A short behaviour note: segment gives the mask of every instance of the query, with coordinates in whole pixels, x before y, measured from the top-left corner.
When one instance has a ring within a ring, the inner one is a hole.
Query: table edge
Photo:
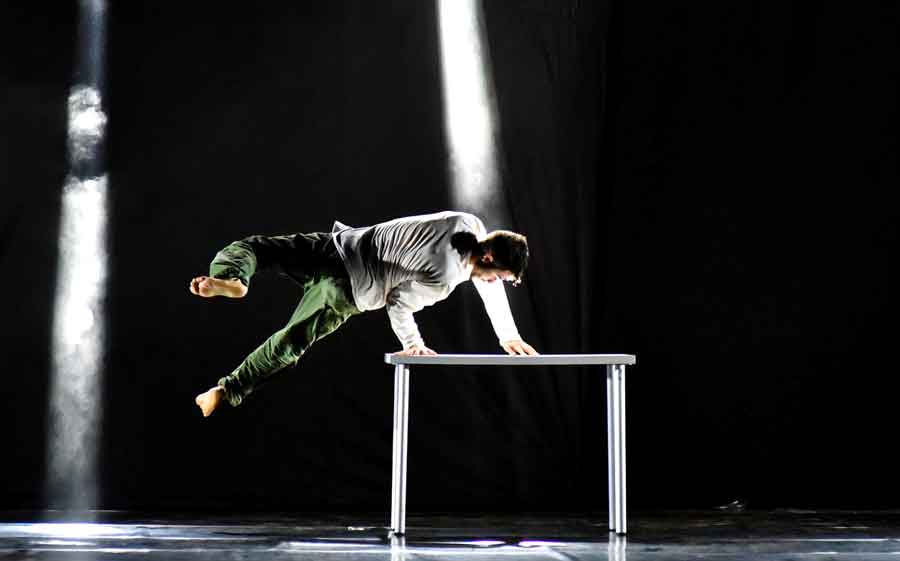
[[[608,365],[636,365],[636,356],[628,354],[553,354],[533,356],[516,356],[501,354],[443,354],[431,356],[402,356],[391,353],[385,353],[384,362],[391,365],[448,366],[486,366],[490,365],[503,366],[546,366],[550,365],[563,366]]]

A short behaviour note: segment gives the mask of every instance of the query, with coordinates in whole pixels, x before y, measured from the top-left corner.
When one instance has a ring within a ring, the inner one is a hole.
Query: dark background
[[[897,326],[897,6],[887,1],[811,7],[799,2],[693,5],[644,1],[486,1],[484,17],[497,96],[508,227],[528,234],[534,258],[525,285],[509,292],[523,337],[545,353],[628,352],[639,358],[629,373],[629,498],[633,508],[710,507],[741,498],[752,507],[896,507],[897,368],[893,359]],[[238,407],[203,420],[191,401],[289,318],[300,289],[278,276],[260,276],[244,301],[204,301],[190,295],[186,285],[224,244],[248,234],[329,230],[334,219],[357,225],[449,208],[437,20],[432,1],[346,1],[245,4],[114,2],[109,13],[106,104],[110,208],[109,344],[104,372],[100,507],[120,509],[387,510],[389,500],[392,376],[381,355],[398,347],[383,311],[364,314],[311,350],[302,363]],[[66,101],[75,63],[76,5],[3,3],[0,69],[0,320],[0,426],[6,427],[0,471],[0,508],[39,508],[47,504],[44,485],[50,342],[61,188],[66,174]],[[513,371],[420,369],[412,381],[409,510],[598,510],[606,507],[605,381],[600,371],[549,368]],[[443,352],[499,352],[473,288],[462,285],[447,301],[416,315],[428,345]]]

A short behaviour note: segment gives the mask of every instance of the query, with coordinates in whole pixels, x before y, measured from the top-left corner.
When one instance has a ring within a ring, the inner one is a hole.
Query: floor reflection
[[[610,536],[608,544],[608,556],[609,561],[627,561],[627,554],[626,550],[627,540],[627,536],[620,536],[614,533],[610,533]]]
[[[894,512],[848,513],[781,510],[755,513],[687,512],[653,513],[632,517],[628,537],[608,533],[605,518],[586,516],[410,516],[407,536],[391,536],[376,520],[349,516],[295,517],[291,516],[206,518],[181,515],[156,516],[114,512],[90,513],[97,523],[49,522],[46,514],[0,513],[0,559],[54,559],[77,560],[119,559],[165,560],[250,559],[319,559],[412,561],[418,559],[549,559],[622,561],[707,559],[730,560],[804,558],[855,559],[897,559],[900,552],[900,514]]]

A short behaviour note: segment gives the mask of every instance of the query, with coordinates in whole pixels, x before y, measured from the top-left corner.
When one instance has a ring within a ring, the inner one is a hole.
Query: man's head
[[[497,230],[488,234],[484,239],[479,241],[477,249],[472,253],[473,265],[472,278],[478,278],[490,282],[498,280],[511,282],[515,285],[520,284],[529,261],[529,251],[526,237],[514,232],[503,230]]]

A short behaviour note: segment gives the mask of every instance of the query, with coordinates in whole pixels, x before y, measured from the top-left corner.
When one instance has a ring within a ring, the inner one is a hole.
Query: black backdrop
[[[526,285],[509,291],[521,332],[542,352],[629,352],[639,356],[629,375],[629,494],[633,507],[707,507],[739,498],[754,506],[896,507],[892,442],[896,424],[893,349],[897,311],[897,8],[889,4],[810,8],[800,3],[703,7],[651,2],[486,1],[484,17],[498,102],[505,192],[512,228],[528,234],[534,257]],[[391,372],[380,355],[397,347],[383,311],[362,315],[309,352],[302,363],[237,408],[202,419],[191,401],[289,317],[299,290],[284,278],[260,277],[244,301],[201,301],[186,286],[224,243],[251,233],[327,230],[334,219],[357,224],[449,208],[436,13],[431,1],[266,3],[261,6],[115,2],[110,11],[107,102],[110,197],[109,347],[104,372],[100,507],[143,509],[320,510],[387,509],[390,475]],[[50,330],[56,267],[60,191],[66,172],[66,101],[74,60],[76,6],[6,3],[3,7],[0,239],[2,371],[0,424],[6,427],[0,508],[43,507]],[[596,371],[549,369],[520,371],[422,371],[412,382],[409,509],[595,509],[603,513],[606,495],[604,380]],[[447,301],[417,315],[428,344],[443,352],[499,352],[474,290],[462,285]]]

